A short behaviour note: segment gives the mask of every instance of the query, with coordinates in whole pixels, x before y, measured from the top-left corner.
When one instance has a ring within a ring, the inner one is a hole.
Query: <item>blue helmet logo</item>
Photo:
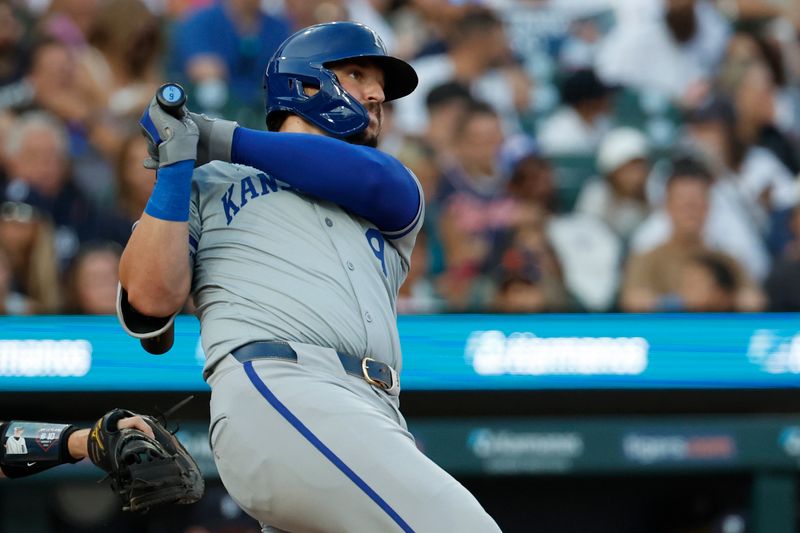
[[[268,129],[275,130],[279,126],[274,117],[287,113],[296,114],[335,137],[347,137],[363,131],[369,124],[368,111],[355,99],[346,92],[328,66],[334,62],[358,58],[372,59],[384,71],[385,81],[384,93],[386,101],[399,98],[411,93],[417,87],[418,79],[413,68],[406,62],[388,55],[385,47],[379,36],[373,30],[362,24],[351,22],[333,22],[308,27],[289,37],[277,50],[267,66],[264,79],[267,121]],[[303,89],[307,86],[318,88],[319,92],[309,97]]]

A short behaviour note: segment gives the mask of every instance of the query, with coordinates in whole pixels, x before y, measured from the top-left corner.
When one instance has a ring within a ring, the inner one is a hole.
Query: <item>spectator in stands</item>
[[[736,145],[730,129],[732,122],[732,108],[722,99],[711,99],[703,106],[687,112],[684,117],[685,127],[682,141],[691,159],[701,160],[713,179],[709,211],[704,230],[704,241],[707,246],[724,252],[735,258],[745,269],[753,280],[761,283],[769,272],[770,256],[764,240],[747,202],[739,186],[739,179],[728,162]],[[663,206],[664,199],[663,180],[655,179],[649,183],[648,192],[654,210],[635,232],[631,240],[631,250],[635,253],[644,253],[667,241],[671,232],[671,222]],[[679,166],[686,157],[681,156],[676,158]]]
[[[792,211],[789,221],[789,228],[792,238],[785,246],[780,256],[776,261],[765,283],[765,287],[771,311],[792,312],[800,311],[800,207],[795,207]]]
[[[129,135],[123,143],[115,166],[117,181],[118,200],[117,204],[121,215],[132,223],[139,219],[150,197],[155,181],[155,171],[143,167],[142,161],[148,157],[147,148],[147,140],[138,132]]]
[[[476,103],[469,108],[456,126],[455,149],[456,157],[444,171],[436,198],[439,208],[435,220],[443,248],[445,272],[442,277],[440,290],[453,308],[467,309],[478,301],[485,303],[485,294],[473,294],[473,290],[481,290],[481,278],[486,272],[486,262],[496,241],[504,236],[515,222],[514,204],[505,191],[505,182],[497,163],[504,137],[499,117],[488,104]]]
[[[33,99],[26,105],[22,105],[20,111],[43,110],[58,118],[65,125],[68,136],[68,147],[74,182],[97,206],[107,202],[111,196],[112,173],[106,159],[115,155],[119,140],[115,125],[109,123],[105,109],[103,93],[99,89],[96,81],[86,68],[86,64],[78,61],[77,53],[64,43],[51,39],[44,39],[35,46],[30,74],[27,79],[33,90]]]
[[[7,174],[10,178],[25,183],[43,197],[46,211],[51,218],[56,231],[56,249],[60,267],[64,268],[77,250],[80,243],[92,240],[113,240],[124,246],[130,232],[130,223],[115,212],[98,210],[73,183],[69,176],[69,165],[66,133],[62,125],[51,116],[43,112],[29,112],[21,116],[7,134],[5,141],[5,151]]]
[[[513,147],[511,138],[504,146],[500,161],[506,165],[505,172],[508,177],[507,190],[511,197],[524,207],[520,211],[539,214],[546,217],[559,211],[558,198],[555,183],[556,179],[552,165],[541,153],[537,145],[533,143],[524,146],[524,141],[519,141],[520,145]]]
[[[600,45],[595,64],[599,76],[608,83],[624,85],[639,91],[656,91],[677,100],[689,102],[695,101],[707,93],[723,55],[729,32],[729,24],[709,0],[664,0],[664,8],[660,9],[660,2],[621,2],[617,12],[617,23]]]
[[[507,246],[501,247],[498,253],[499,261],[493,266],[495,293],[490,306],[494,311],[507,313],[560,312],[575,310],[575,305],[564,284],[562,268],[558,258],[551,246],[546,230],[548,220],[543,218],[521,222],[516,226],[509,238]]]
[[[674,168],[667,184],[666,211],[672,226],[672,234],[667,242],[646,253],[631,256],[626,267],[621,298],[621,309],[630,312],[670,311],[686,310],[686,303],[680,297],[681,278],[685,266],[695,255],[702,254],[713,255],[729,266],[737,282],[735,308],[739,311],[757,311],[764,307],[764,296],[735,260],[726,254],[708,248],[703,241],[703,231],[708,214],[712,181],[711,176],[700,166],[684,163]]]
[[[713,253],[703,252],[688,258],[681,271],[678,292],[678,301],[682,303],[682,310],[689,312],[733,312],[737,310],[736,305],[737,293],[741,288],[735,274],[729,262],[725,258]]]
[[[22,10],[15,4],[9,1],[2,1],[0,5],[0,87],[21,80],[27,71],[30,58],[30,39],[26,27],[26,20]]]
[[[96,51],[94,55],[97,84],[102,88],[101,101],[109,116],[118,120],[131,119],[135,123],[144,108],[153,96],[163,77],[160,68],[163,40],[158,19],[141,0],[106,0],[101,5],[96,17],[96,23],[89,35],[89,41]]]
[[[350,20],[347,9],[343,0],[283,0],[282,5],[285,16],[287,20],[291,25],[291,32],[298,31],[306,27],[317,24],[341,20]]]
[[[503,313],[537,313],[549,311],[547,299],[542,284],[542,274],[535,258],[530,254],[513,248],[506,251],[497,274],[497,289],[491,307],[494,312]]]
[[[445,162],[453,158],[454,144],[454,139],[456,132],[456,127],[464,113],[466,108],[471,105],[474,101],[467,86],[459,82],[451,81],[434,87],[428,94],[425,101],[428,118],[427,127],[422,137],[436,152],[440,161]]]
[[[15,290],[13,286],[14,278],[13,267],[9,256],[2,246],[0,246],[0,315],[19,315],[30,314],[32,311],[32,303],[28,298]],[[0,221],[0,226],[2,225],[2,221]]]
[[[796,154],[796,145],[800,135],[800,90],[790,80],[788,61],[778,43],[754,31],[737,31],[730,39],[720,74],[721,86],[732,100],[737,102],[738,114],[736,118],[742,129],[741,133],[750,137],[755,143],[768,149],[794,174],[800,173],[800,161]],[[766,69],[748,69],[753,64],[762,64]],[[800,60],[800,46],[795,42],[795,52]]]
[[[648,139],[638,130],[626,127],[613,130],[606,135],[601,144],[597,156],[597,167],[603,177],[585,183],[581,190],[575,207],[576,211],[594,216],[606,223],[626,243],[648,214],[650,209],[646,196],[646,184],[650,169]]]
[[[95,205],[103,205],[113,200],[113,171],[108,162],[115,160],[126,131],[135,128],[140,111],[153,95],[160,81],[161,30],[157,19],[140,0],[120,0],[98,1],[61,0],[72,12],[79,8],[87,11],[81,16],[92,21],[81,25],[80,39],[67,37],[58,31],[44,31],[53,40],[40,47],[42,58],[32,74],[35,84],[37,105],[62,119],[69,128],[72,178]],[[53,16],[62,22],[71,18],[61,13]]]
[[[78,51],[85,49],[88,44],[88,35],[93,27],[100,2],[96,0],[54,0],[49,4],[46,15],[39,22],[39,33],[53,38]]]
[[[53,238],[52,226],[42,208],[45,204],[44,199],[29,187],[20,182],[12,182],[3,189],[3,193],[0,197],[0,243],[11,271],[10,292],[5,293],[4,303],[7,312],[15,314],[44,313],[54,313],[60,311],[61,295]]]
[[[791,140],[778,126],[778,101],[779,95],[774,73],[762,58],[744,59],[731,58],[723,67],[719,77],[722,94],[733,103],[735,111],[735,120],[734,131],[739,142],[745,147],[757,145],[765,148],[792,173],[796,174],[800,169],[794,147]],[[791,119],[791,109],[784,109],[784,113]]]
[[[793,0],[737,0],[733,1],[717,0],[716,4],[728,17],[740,25],[745,25],[753,22],[762,23],[770,19],[784,18],[787,22],[794,23],[800,30],[800,6]]]
[[[90,243],[82,247],[73,260],[67,272],[65,287],[65,312],[72,314],[111,315],[116,314],[116,296],[118,280],[118,271],[121,249],[117,243],[106,242],[104,243]]]
[[[690,133],[695,134],[696,145],[713,156],[723,176],[735,190],[752,226],[767,240],[772,236],[774,220],[800,201],[800,186],[796,178],[771,150],[757,144],[759,133],[774,115],[774,94],[766,67],[760,63],[750,63],[742,68],[738,76],[731,76],[730,85],[735,100],[730,105],[723,99],[718,118],[702,131],[693,119],[687,118],[692,125]],[[773,249],[781,248],[778,243]]]
[[[429,119],[425,110],[425,100],[432,89],[447,82],[455,81],[467,86],[474,97],[490,104],[502,119],[504,129],[510,133],[520,129],[519,114],[527,112],[529,107],[530,82],[512,56],[502,23],[493,12],[485,9],[473,8],[452,26],[448,36],[446,53],[425,56],[412,63],[419,76],[419,84],[414,93],[396,102],[398,127],[407,134],[422,135],[428,126]]]
[[[593,10],[588,13],[579,15],[572,19],[564,43],[561,47],[558,58],[560,68],[566,70],[575,70],[593,67],[603,34],[597,15]],[[602,8],[597,11],[602,11]]]
[[[33,108],[45,110],[75,129],[87,124],[95,106],[93,99],[97,95],[90,92],[83,82],[83,78],[77,76],[78,65],[75,52],[62,42],[54,39],[43,39],[36,44],[32,53],[31,69],[28,77],[34,92]]]
[[[265,13],[262,9],[260,0],[223,0],[193,12],[173,28],[170,68],[173,74],[187,81],[195,87],[195,100],[199,110],[217,111],[228,103],[229,98],[238,106],[250,109],[263,107],[262,81],[264,66],[276,49],[291,34],[287,20]]]
[[[547,283],[550,307],[569,310],[579,307],[593,311],[607,311],[615,300],[622,249],[618,237],[604,225],[598,223],[595,217],[573,212],[562,212],[560,202],[562,196],[556,187],[558,176],[550,161],[542,157],[536,145],[515,135],[505,143],[501,160],[509,175],[507,190],[514,204],[515,233],[513,239],[527,243],[526,248],[532,251],[541,262]],[[502,257],[505,243],[491,256]]]
[[[569,73],[561,84],[561,97],[562,105],[539,126],[537,133],[537,141],[546,155],[586,154],[595,152],[603,138],[611,128],[612,88],[601,81],[590,68]]]

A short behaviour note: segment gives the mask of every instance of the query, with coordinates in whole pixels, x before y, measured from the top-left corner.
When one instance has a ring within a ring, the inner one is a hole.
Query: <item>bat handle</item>
[[[182,109],[187,99],[186,92],[181,85],[174,83],[166,83],[159,88],[156,94],[157,101],[162,110],[179,119],[182,118]]]

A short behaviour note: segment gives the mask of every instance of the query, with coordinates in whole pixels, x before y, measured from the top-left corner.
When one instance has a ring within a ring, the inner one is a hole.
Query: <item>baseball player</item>
[[[377,33],[359,23],[337,22],[308,27],[285,40],[268,64],[265,75],[267,131],[256,131],[193,114],[177,119],[162,110],[154,100],[140,120],[159,156],[156,187],[121,259],[118,313],[125,330],[140,338],[163,336],[191,291],[201,323],[202,342],[207,358],[203,374],[212,388],[209,439],[221,478],[230,495],[268,531],[385,532],[499,532],[499,527],[465,488],[418,450],[399,410],[401,356],[395,309],[396,294],[408,271],[410,255],[425,212],[420,186],[414,175],[393,158],[373,148],[380,132],[383,102],[410,94],[418,82],[410,65],[388,55]]]
[[[62,464],[78,462],[88,455],[87,446],[90,430],[77,428],[71,425],[42,422],[13,421],[5,423],[0,422],[0,436],[4,445],[0,448],[0,477],[16,478],[28,476]],[[145,432],[149,437],[154,437],[153,430],[139,415],[120,419],[117,423],[117,429],[132,428]]]

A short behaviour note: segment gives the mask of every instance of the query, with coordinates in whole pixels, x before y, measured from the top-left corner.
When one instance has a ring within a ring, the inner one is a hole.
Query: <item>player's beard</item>
[[[374,112],[377,120],[377,130],[373,132],[370,132],[369,124],[359,133],[349,136],[345,140],[350,143],[375,148],[378,146],[382,123],[382,106],[379,104],[364,104],[364,106],[368,112],[370,111]]]

